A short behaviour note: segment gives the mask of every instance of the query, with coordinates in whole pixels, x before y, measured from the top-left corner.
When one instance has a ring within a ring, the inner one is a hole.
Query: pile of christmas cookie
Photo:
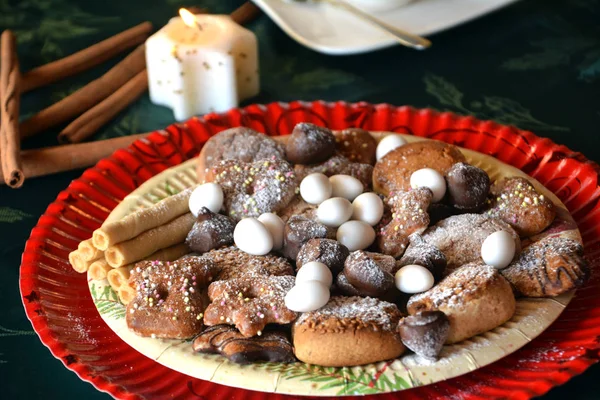
[[[197,161],[200,185],[180,196],[178,208],[185,198],[194,222],[184,241],[192,253],[176,261],[146,260],[132,266],[128,284],[133,292],[127,304],[127,324],[137,335],[191,340],[197,352],[222,354],[234,362],[245,363],[261,360],[283,362],[298,360],[323,366],[351,366],[398,358],[407,348],[424,357],[437,359],[444,344],[456,343],[500,326],[514,315],[517,296],[542,297],[555,296],[582,285],[589,275],[580,242],[559,234],[565,221],[557,216],[557,207],[528,181],[517,176],[492,182],[485,170],[468,164],[458,147],[435,141],[406,142],[399,134],[376,137],[362,129],[332,130],[301,122],[289,136],[273,139],[246,128],[235,128],[218,133],[206,143]]]

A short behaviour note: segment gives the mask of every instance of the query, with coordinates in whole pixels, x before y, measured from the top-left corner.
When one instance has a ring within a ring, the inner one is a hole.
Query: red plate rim
[[[79,297],[87,288],[84,275],[74,275],[66,262],[66,253],[75,248],[78,241],[91,236],[91,232],[126,194],[154,175],[195,155],[208,137],[228,127],[243,125],[274,135],[289,133],[296,122],[303,120],[338,129],[355,126],[370,130],[387,130],[439,139],[491,155],[526,172],[544,184],[562,200],[576,219],[584,239],[586,256],[593,267],[600,264],[600,192],[598,188],[599,166],[579,153],[527,131],[452,113],[389,104],[310,102],[256,104],[219,114],[209,114],[201,118],[193,118],[183,124],[174,124],[113,154],[86,171],[63,191],[40,218],[25,246],[20,273],[20,290],[26,314],[43,344],[68,368],[100,390],[120,399],[152,397],[165,393],[165,384],[149,387],[142,385],[134,392],[123,387],[137,388],[130,375],[122,373],[121,378],[109,372],[117,367],[112,366],[102,374],[93,370],[89,355],[96,350],[85,347],[85,339],[82,332],[62,331],[62,336],[69,333],[74,341],[63,341],[56,328],[67,330],[67,326],[50,326],[47,319],[57,312],[50,300],[54,298],[72,302],[81,307],[89,307],[90,298]],[[578,293],[557,321],[539,337],[525,347],[493,364],[456,378],[402,392],[410,399],[440,396],[459,396],[465,398],[501,397],[528,398],[539,395],[581,373],[600,359],[600,300],[595,294],[600,285],[597,272],[592,268],[592,278]],[[187,382],[168,389],[187,398],[197,398],[205,393],[242,396],[265,396],[261,393],[232,388],[187,377]],[[105,329],[115,336],[119,352],[135,358],[142,357],[146,362],[136,361],[141,372],[162,371],[164,378],[179,379],[183,376],[144,357],[118,339],[97,314],[83,320],[104,325],[93,327],[94,332]],[[39,291],[38,280],[41,276],[45,283],[58,285],[56,279],[64,275],[75,284],[59,293]],[[78,209],[78,217],[69,208],[69,204],[92,203],[90,187],[102,191],[103,202],[91,208]],[[110,181],[106,188],[96,182],[116,174],[115,166],[129,170],[131,182]],[[46,244],[59,228],[52,223],[62,226],[71,225],[72,235],[60,235],[65,243]],[[166,154],[158,154],[164,162],[153,164],[152,151],[164,144]],[[46,275],[36,274],[41,264]],[[379,396],[392,398],[393,393]],[[97,357],[111,355],[106,351]],[[77,289],[77,278],[82,288]]]

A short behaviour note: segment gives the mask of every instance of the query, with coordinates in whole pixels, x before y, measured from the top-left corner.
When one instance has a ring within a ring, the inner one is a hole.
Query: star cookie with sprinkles
[[[212,302],[205,310],[204,323],[209,326],[224,324],[234,325],[244,337],[260,336],[268,324],[286,324],[294,321],[298,314],[286,308],[284,300],[286,294],[295,284],[295,276],[271,276],[265,277],[237,278],[225,281],[218,281],[211,284],[207,292]]]
[[[555,207],[552,201],[537,191],[533,185],[526,179],[519,177],[512,177],[501,180],[495,183],[491,191],[492,195],[487,213],[487,215],[500,219],[511,225],[521,237],[528,237],[540,233],[552,223],[556,215]]]
[[[191,257],[172,262],[150,261],[144,261],[136,264],[131,272],[129,283],[135,290],[135,297],[127,304],[126,317],[127,326],[138,335],[156,338],[185,339],[190,338],[198,334],[203,328],[203,313],[208,303],[206,289],[218,272],[217,266],[211,261],[203,257]]]

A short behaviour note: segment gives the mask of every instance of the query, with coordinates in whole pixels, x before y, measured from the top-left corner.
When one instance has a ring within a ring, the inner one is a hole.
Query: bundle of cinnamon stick
[[[144,48],[143,44],[153,29],[150,22],[145,22],[69,56],[20,74],[14,34],[7,30],[2,33],[0,41],[0,162],[4,183],[14,188],[20,187],[26,178],[51,174],[92,165],[102,158],[106,157],[120,147],[124,147],[145,134],[101,141],[90,144],[78,144],[93,135],[100,128],[147,91],[148,87]],[[19,123],[20,95],[89,69],[132,47],[136,49],[106,73],[65,98]],[[21,140],[35,135],[68,121],[72,121],[58,134],[58,141],[66,145],[34,150],[21,151]],[[230,15],[236,23],[243,24],[255,18],[260,10],[250,2],[246,2]],[[205,11],[190,8],[195,14]]]

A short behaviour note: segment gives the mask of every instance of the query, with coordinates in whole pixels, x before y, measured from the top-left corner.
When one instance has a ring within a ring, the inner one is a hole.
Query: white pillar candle
[[[259,84],[257,40],[253,33],[232,21],[228,15],[196,15],[190,20],[185,21],[180,17],[172,18],[167,25],[146,40],[146,57],[150,98],[153,103],[172,108],[176,120],[183,121],[195,115],[211,112],[221,112],[237,106],[240,101],[258,94]]]

